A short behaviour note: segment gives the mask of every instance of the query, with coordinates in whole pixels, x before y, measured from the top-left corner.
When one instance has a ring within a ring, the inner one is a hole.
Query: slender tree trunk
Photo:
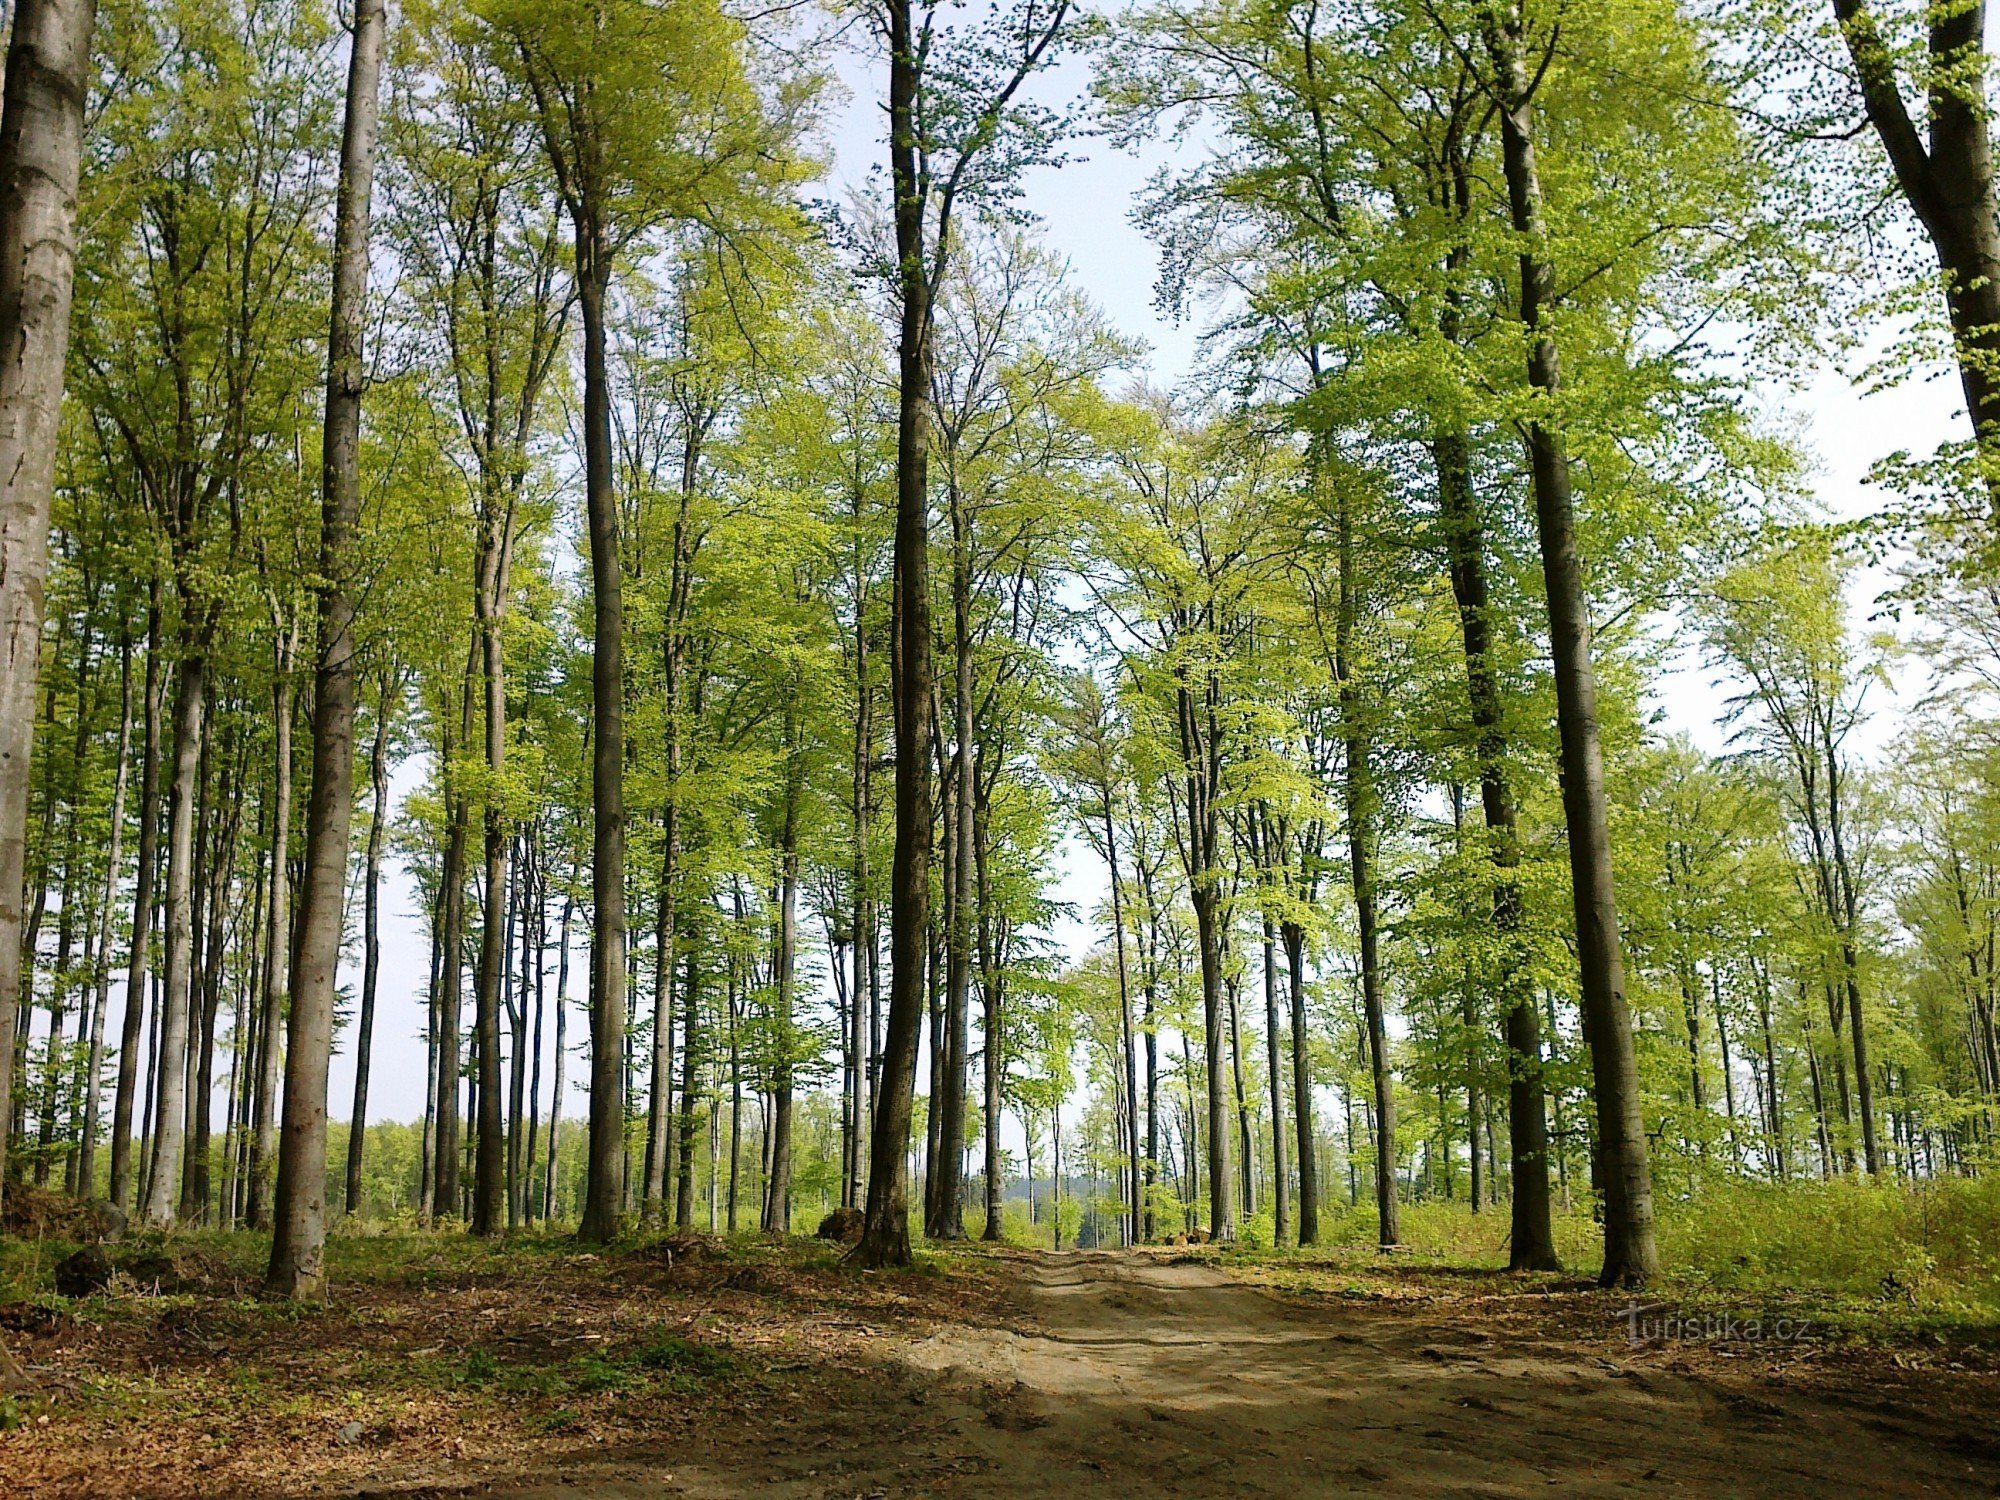
[[[519,1227],[523,1209],[523,1148],[528,1140],[523,1118],[528,1062],[527,1034],[529,981],[534,955],[529,902],[535,876],[534,853],[525,830],[514,863],[515,875],[510,906],[509,951],[518,955],[518,968],[511,974],[507,1010],[511,1031],[505,1192],[508,1229]],[[520,939],[518,949],[512,940],[517,929]]]
[[[857,482],[853,492],[855,539],[855,672],[857,716],[854,739],[852,807],[853,979],[850,1047],[853,1055],[853,1138],[843,1191],[843,1204],[856,1207],[863,1201],[866,1140],[874,1119],[869,1097],[873,1081],[867,1007],[876,989],[874,923],[870,891],[871,877],[873,718],[874,697],[870,680],[867,620],[868,591],[865,585],[860,533],[866,490]]]
[[[1004,1238],[1004,1203],[1005,1165],[999,1137],[1004,1061],[1001,984],[998,971],[990,968],[982,981],[983,1021],[984,1147],[985,1211],[981,1239],[995,1244]]]
[[[604,1243],[618,1234],[624,1210],[625,1096],[622,1063],[626,1016],[625,822],[622,775],[624,758],[621,571],[618,510],[614,490],[605,300],[611,272],[610,247],[594,204],[573,204],[584,349],[584,422],[587,524],[593,594],[592,930],[590,1003],[591,1037],[588,1168],[579,1236],[587,1242]]]
[[[1690,1104],[1696,1117],[1707,1113],[1708,1106],[1702,1068],[1701,1027],[1699,1012],[1699,994],[1690,956],[1684,951],[1678,963],[1690,1086]],[[1705,1143],[1697,1142],[1698,1150],[1705,1150]]]
[[[1757,967],[1764,1060],[1765,1085],[1768,1108],[1767,1117],[1769,1123],[1771,1162],[1778,1180],[1787,1178],[1786,1145],[1780,1100],[1772,1022],[1771,989],[1768,968],[1760,962]]]
[[[1143,1024],[1145,1035],[1146,1111],[1146,1148],[1143,1238],[1149,1242],[1157,1235],[1156,1212],[1151,1191],[1161,1175],[1158,1080],[1158,1046],[1155,985],[1150,976],[1144,987]]]
[[[174,729],[173,773],[169,798],[166,897],[166,953],[157,1058],[154,1069],[153,1134],[142,1217],[154,1226],[171,1227],[182,1156],[192,973],[192,909],[195,805],[207,690],[205,657],[190,642],[178,666]]]
[[[1001,934],[997,932],[989,870],[991,780],[986,795],[978,798],[975,812],[974,861],[977,875],[978,941],[982,1006],[985,1210],[982,1240],[999,1243],[1004,1237],[1004,1202],[1005,1168],[999,1133],[1003,1112],[1003,1089],[1005,1069],[1005,968]]]
[[[418,1210],[421,1222],[429,1225],[436,1216],[436,1180],[439,1060],[440,996],[443,968],[442,912],[443,892],[441,888],[430,903],[431,948],[424,1034],[426,1046],[426,1076],[422,1139],[420,1144]]]
[[[1481,1147],[1481,1122],[1482,1096],[1475,1071],[1468,1069],[1465,1097],[1469,1172],[1468,1195],[1472,1213],[1479,1214],[1485,1201],[1484,1194],[1489,1185],[1482,1170]],[[1475,996],[1469,984],[1461,1001],[1461,1018],[1468,1036],[1476,1033],[1478,1021]]]
[[[696,1093],[698,1082],[697,1046],[700,1002],[700,973],[696,941],[690,945],[687,957],[682,1005],[683,1015],[683,1043],[681,1051],[681,1106],[678,1118],[679,1154],[675,1207],[675,1224],[678,1231],[687,1232],[693,1227],[694,1153],[696,1129]]]
[[[1196,1204],[1198,1196],[1198,1162],[1199,1148],[1195,1125],[1192,1071],[1186,1039],[1183,1034],[1182,1045],[1186,1069],[1183,1075],[1185,1101],[1181,1111],[1181,1147],[1179,1159],[1171,1165],[1177,1193],[1182,1198],[1181,1233],[1191,1235],[1196,1229]],[[1169,1104],[1168,1132],[1170,1149],[1174,1123],[1172,1100]]]
[[[729,966],[726,992],[730,1089],[729,1158],[726,1222],[727,1233],[737,1233],[741,1158],[742,1101],[742,1079],[739,1024],[742,976],[740,960],[732,955]]]
[[[924,992],[932,837],[930,773],[926,742],[931,714],[932,676],[928,560],[927,471],[931,318],[924,201],[917,190],[921,124],[918,118],[919,64],[910,5],[899,0],[889,5],[891,159],[899,281],[897,505],[895,533],[892,686],[895,750],[895,842],[891,884],[891,993],[871,1158],[864,1232],[854,1256],[863,1267],[909,1264],[907,1155]]]
[[[323,444],[318,656],[313,707],[313,777],[307,812],[305,871],[292,976],[283,1121],[276,1194],[275,1232],[266,1282],[276,1295],[318,1299],[326,1293],[324,1265],[327,1078],[333,1035],[353,792],[356,632],[355,617],[361,490],[359,463],[369,231],[380,74],[387,20],[385,0],[356,0],[337,203]]]
[[[123,855],[126,805],[129,785],[133,711],[133,687],[129,633],[121,643],[120,678],[121,705],[116,768],[110,818],[110,841],[98,920],[99,932],[91,968],[94,986],[87,1060],[85,1066],[75,1191],[85,1201],[94,1196],[105,1026],[107,1021],[110,974],[111,920]]]
[[[1368,753],[1365,741],[1349,738],[1348,790],[1350,862],[1361,959],[1362,996],[1368,1057],[1373,1087],[1376,1155],[1376,1187],[1379,1245],[1385,1248],[1400,1244],[1396,1185],[1396,1113],[1393,1076],[1388,1066],[1385,1014],[1381,992],[1372,855],[1373,821],[1368,809],[1372,793],[1365,768]]]
[[[1561,432],[1542,413],[1528,421],[1527,436],[1550,622],[1562,764],[1562,788],[1569,844],[1585,1028],[1593,1062],[1604,1207],[1605,1257],[1600,1279],[1606,1285],[1640,1286],[1659,1274],[1651,1185],[1631,1018],[1627,1003],[1610,848],[1589,614],[1576,535],[1569,464]],[[1495,68],[1506,180],[1514,230],[1520,237],[1520,318],[1527,335],[1529,384],[1544,401],[1553,401],[1560,382],[1556,343],[1540,321],[1556,285],[1549,261],[1534,143],[1534,88],[1522,50],[1522,23],[1518,0],[1501,0],[1489,14],[1486,40]]]
[[[797,700],[787,705],[785,733],[789,762],[779,843],[779,902],[774,984],[776,994],[775,1055],[772,1071],[772,1111],[769,1138],[770,1164],[763,1228],[768,1233],[790,1233],[794,1110],[792,1049],[798,1044],[793,1032],[796,981],[797,909],[800,878],[799,830],[804,792],[804,762]]]
[[[298,632],[294,622],[281,636],[273,688],[273,758],[270,903],[267,915],[266,960],[263,975],[253,1113],[253,1135],[249,1153],[247,1215],[251,1228],[269,1231],[271,1170],[275,1150],[278,1098],[282,1075],[281,1033],[284,1025],[292,938],[289,904],[293,774],[294,671]]]
[[[970,1036],[970,993],[974,907],[974,822],[976,794],[973,755],[973,672],[971,626],[971,537],[965,500],[954,473],[948,485],[952,539],[953,674],[953,725],[955,751],[946,773],[953,777],[948,819],[948,898],[946,904],[946,1071],[939,1144],[939,1184],[935,1220],[929,1231],[933,1239],[963,1239],[963,1161]]]
[[[356,1036],[356,1071],[346,1165],[345,1211],[350,1217],[359,1213],[362,1199],[362,1177],[373,1033],[381,956],[380,929],[380,886],[389,797],[388,734],[396,695],[400,690],[400,675],[392,669],[382,674],[370,760],[372,803],[364,879],[364,969]]]
[[[152,1156],[154,1115],[164,989],[163,977],[156,973],[148,989],[144,1041],[146,1068],[141,1094],[141,1121],[137,1163],[136,1204],[142,1208],[150,1193],[150,1167]],[[154,940],[163,941],[163,933],[154,934]],[[159,913],[162,923],[165,914]]]
[[[1719,967],[1712,963],[1710,972],[1712,1008],[1714,1012],[1722,1065],[1726,1118],[1728,1122],[1732,1166],[1740,1171],[1743,1164],[1738,1129],[1736,1093],[1727,1018],[1724,1014]]]
[[[465,867],[470,835],[468,794],[450,769],[455,753],[469,743],[473,725],[473,685],[478,666],[479,643],[476,631],[468,647],[459,700],[460,719],[455,740],[448,719],[441,735],[441,761],[449,823],[441,870],[442,902],[442,960],[437,1002],[433,1202],[436,1215],[457,1216],[460,1198],[461,1084],[460,1024],[462,1012],[462,971],[465,943]]]
[[[854,1061],[854,1143],[848,1159],[842,1202],[851,1209],[862,1202],[862,1167],[866,1161],[865,1143],[875,1114],[867,1097],[873,1073],[868,1066],[868,999],[874,990],[874,918],[868,898],[868,843],[874,822],[874,808],[870,804],[870,761],[874,755],[874,696],[868,689],[868,634],[861,617],[865,602],[856,602],[856,625],[854,629],[854,679],[858,701],[854,723],[854,1009],[849,1043]]]
[[[1837,903],[1829,902],[1837,917],[1847,1013],[1856,1074],[1856,1103],[1861,1115],[1864,1159],[1869,1176],[1880,1178],[1884,1166],[1877,1138],[1873,1088],[1860,986],[1856,934],[1859,924],[1857,892],[1846,848],[1841,790],[1844,777],[1832,727],[1822,725],[1821,740],[1826,763],[1828,829],[1837,888]],[[2000,455],[2000,426],[1987,434]],[[2000,485],[2000,465],[1996,465],[1990,477]],[[1996,256],[1993,269],[2000,272],[2000,256]],[[1994,416],[2000,420],[2000,405],[1996,405]]]
[[[1132,1241],[1138,1242],[1146,1238],[1144,1175],[1139,1153],[1136,1052],[1113,799],[1114,794],[1108,771],[1100,791],[1103,801],[1103,820],[1114,929],[1114,950],[1119,993],[1121,1042],[1123,1054],[1126,1141],[1130,1152],[1129,1201]]]
[[[554,1221],[559,1216],[560,1156],[561,1123],[566,1083],[566,1021],[570,960],[570,935],[575,903],[573,897],[566,896],[559,926],[558,976],[555,1003],[552,1091],[544,1192],[544,1219]]]
[[[926,990],[929,1030],[929,1088],[927,1096],[923,1215],[925,1236],[934,1237],[939,1233],[939,1196],[942,1185],[941,1153],[950,1055],[942,974],[941,936],[935,923],[926,936]],[[939,861],[941,886],[949,892],[951,847],[948,840]],[[951,790],[948,783],[944,795],[948,824]]]
[[[1282,1022],[1276,965],[1275,926],[1270,916],[1263,919],[1262,942],[1263,982],[1266,1006],[1267,1065],[1271,1105],[1272,1159],[1274,1223],[1273,1244],[1283,1244],[1290,1226],[1290,1186],[1286,1150],[1281,1051]]]
[[[54,475],[74,276],[76,202],[95,0],[17,0],[7,54],[4,103],[0,103],[0,351],[0,573],[0,1165],[5,1163],[12,1111],[13,1034],[23,979],[22,898],[32,751]]]
[[[642,1212],[649,1223],[663,1211],[667,1184],[672,1086],[673,974],[677,925],[675,894],[678,858],[678,817],[670,769],[668,799],[662,811],[661,884],[656,906],[655,969],[652,1060],[645,1167],[642,1185]],[[674,736],[671,682],[675,671],[668,651],[668,737]]]
[[[219,764],[212,776],[205,766],[201,776],[204,802],[198,846],[208,851],[198,881],[197,931],[203,933],[195,969],[200,1007],[196,1049],[190,1071],[188,1143],[182,1189],[181,1218],[186,1224],[207,1225],[210,1200],[213,1076],[216,1024],[220,1000],[222,950],[224,942],[223,917],[232,869],[238,804],[233,800],[208,837],[210,819],[219,812],[220,789],[237,766],[237,731],[232,724],[217,758]],[[204,763],[210,758],[210,748],[204,748]]]
[[[1371,738],[1362,722],[1361,690],[1355,679],[1352,638],[1360,610],[1359,582],[1356,576],[1351,506],[1343,491],[1338,514],[1339,591],[1334,652],[1343,740],[1344,785],[1351,891],[1355,903],[1365,1038],[1373,1086],[1379,1245],[1385,1249],[1400,1243],[1396,1186],[1396,1111],[1381,983],[1374,864],[1378,802],[1373,779]]]
[[[1063,1178],[1060,1110],[1059,1106],[1051,1109],[1052,1192],[1051,1196],[1052,1248],[1058,1252],[1062,1249],[1063,1232],[1062,1225]]]
[[[1235,1206],[1230,1161],[1224,1055],[1225,1007],[1218,893],[1206,878],[1192,892],[1200,955],[1205,1047],[1209,1214],[1211,1239],[1221,1243],[1235,1239]]]
[[[1233,977],[1225,980],[1231,1056],[1231,1069],[1238,1125],[1238,1147],[1241,1164],[1242,1212],[1247,1219],[1256,1213],[1256,1183],[1257,1171],[1254,1152],[1254,1137],[1251,1126],[1245,1082],[1239,982]]]
[[[28,1003],[15,1006],[15,1024],[11,1029],[10,1078],[19,1073],[23,1079],[20,1087],[12,1090],[11,1109],[4,1125],[0,1125],[0,1137],[22,1135],[26,1130],[29,1089],[25,1075],[33,1017],[32,973],[25,970],[39,952],[39,936],[47,905],[50,861],[45,853],[38,862],[33,882],[35,889],[20,947],[20,961],[25,968],[16,985],[28,993]],[[57,730],[57,683],[52,677],[43,694],[42,732],[32,738],[51,745]],[[38,845],[44,852],[54,846],[53,832],[60,796],[43,795]],[[0,1163],[0,1174],[19,1182],[24,1162],[16,1158]],[[32,773],[27,796],[32,799]]]
[[[500,1057],[500,995],[508,967],[508,855],[512,847],[502,795],[506,765],[506,615],[513,521],[506,479],[496,453],[496,417],[486,423],[486,460],[480,464],[480,540],[472,600],[476,611],[486,738],[486,785],[480,822],[484,836],[484,919],[480,924],[480,957],[472,1005],[480,1116],[472,1176],[472,1232],[486,1237],[501,1231],[508,1191],[508,1133],[504,1125]],[[492,376],[488,376],[488,402],[492,402]]]
[[[161,719],[164,707],[158,582],[149,582],[143,752],[139,806],[139,833],[130,939],[111,1134],[110,1192],[113,1203],[129,1213],[134,1207],[133,1184],[132,1119],[139,1078],[139,1063],[146,1003],[158,849]]]
[[[475,994],[475,1046],[478,1081],[478,1104],[472,1232],[483,1237],[499,1233],[505,1223],[506,1155],[500,1045],[501,988],[509,957],[505,915],[508,905],[510,843],[500,785],[505,765],[505,673],[503,627],[507,581],[508,520],[503,519],[498,479],[489,475],[483,497],[479,570],[475,591],[484,709],[484,749],[488,782],[483,799],[483,915]]]
[[[62,1059],[77,913],[82,903],[79,884],[81,860],[78,828],[82,783],[81,769],[89,748],[89,681],[92,658],[92,633],[87,618],[76,632],[78,643],[74,737],[68,755],[70,771],[67,787],[58,787],[53,765],[45,778],[45,799],[66,804],[63,826],[57,945],[50,976],[49,1027],[36,1112],[39,1126],[33,1154],[35,1186],[46,1188],[54,1160],[64,1068]],[[31,1020],[32,978],[30,974],[23,986],[30,992],[30,1006],[22,1010],[20,1057],[24,1068]],[[24,1128],[30,1092],[24,1081],[17,1112]],[[31,935],[24,961],[34,953],[35,943]]]
[[[1494,879],[1491,910],[1500,963],[1497,979],[1502,1001],[1511,1155],[1510,1270],[1560,1270],[1553,1234],[1548,1165],[1548,1135],[1539,1022],[1533,991],[1523,972],[1517,809],[1506,767],[1509,748],[1495,657],[1483,528],[1472,487],[1468,446],[1463,431],[1454,427],[1442,431],[1434,441],[1434,457],[1451,554],[1451,580],[1459,617],[1479,773],[1482,809]],[[1457,340],[1458,314],[1455,301],[1448,308],[1447,337]]]
[[[531,1066],[527,1105],[527,1126],[523,1180],[520,1188],[523,1223],[532,1223],[536,1217],[548,1218],[545,1196],[538,1204],[537,1152],[540,1122],[547,993],[547,849],[538,849],[535,864],[536,877],[533,886],[534,978],[534,1013],[531,1048]]]
[[[1320,1198],[1314,1130],[1309,1035],[1304,995],[1305,931],[1301,924],[1286,922],[1279,927],[1286,954],[1290,1015],[1294,1109],[1299,1173],[1298,1244],[1303,1247],[1318,1243]]]

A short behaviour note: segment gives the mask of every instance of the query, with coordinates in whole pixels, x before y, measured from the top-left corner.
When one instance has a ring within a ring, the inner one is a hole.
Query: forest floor
[[[1715,1496],[2000,1494],[2000,1347],[1904,1332],[1885,1342],[1817,1323],[1800,1304],[1728,1307],[1672,1297],[1629,1316],[1630,1299],[1557,1278],[1523,1278],[1347,1254],[1261,1259],[1200,1252],[951,1252],[909,1273],[853,1274],[824,1246],[679,1239],[590,1255],[553,1236],[482,1247],[457,1236],[337,1237],[330,1305],[305,1312],[254,1298],[255,1240],[193,1236],[103,1293],[73,1301],[45,1296],[0,1308],[0,1329],[40,1389],[0,1403],[0,1490],[7,1496],[479,1495],[496,1500],[621,1500],[638,1496],[1167,1495],[1589,1495],[1660,1489]]]

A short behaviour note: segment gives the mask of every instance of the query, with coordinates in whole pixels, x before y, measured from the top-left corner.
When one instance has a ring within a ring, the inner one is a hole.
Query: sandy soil
[[[1626,1350],[1616,1329],[1580,1335],[1571,1322],[1541,1336],[1483,1326],[1464,1303],[1413,1305],[1299,1299],[1245,1285],[1210,1267],[1155,1255],[1011,1255],[1004,1317],[942,1325],[926,1336],[891,1341],[872,1370],[816,1392],[813,1404],[748,1429],[730,1422],[657,1452],[635,1451],[557,1462],[532,1480],[481,1487],[494,1500],[613,1499],[646,1496],[1254,1496],[1562,1496],[1674,1491],[1713,1496],[2000,1494],[2000,1415],[1990,1378],[1956,1385],[1797,1371],[1781,1356],[1733,1358],[1727,1350]]]

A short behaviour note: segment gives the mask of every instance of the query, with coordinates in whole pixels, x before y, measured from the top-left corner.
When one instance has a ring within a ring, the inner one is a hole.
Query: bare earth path
[[[1654,1493],[1813,1497],[2000,1493],[2000,1414],[1970,1386],[1971,1403],[1941,1398],[1936,1382],[1899,1392],[1879,1379],[1844,1382],[1838,1371],[1795,1379],[1777,1357],[1685,1361],[1595,1333],[1494,1331],[1458,1310],[1289,1297],[1245,1285],[1208,1266],[1139,1254],[1008,1255],[1015,1291],[1004,1327],[948,1323],[926,1337],[894,1343],[871,1369],[763,1430],[717,1430],[671,1451],[584,1460],[531,1482],[481,1490],[508,1500],[658,1496],[1158,1496],[1501,1496]]]

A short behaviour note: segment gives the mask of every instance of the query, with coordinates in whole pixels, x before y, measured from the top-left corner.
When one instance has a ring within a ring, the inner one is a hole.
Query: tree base
[[[913,1255],[906,1224],[885,1226],[870,1224],[865,1227],[861,1238],[843,1260],[861,1270],[899,1268],[907,1268],[913,1264]]]
[[[576,1230],[576,1239],[581,1243],[591,1245],[608,1245],[617,1238],[622,1228],[621,1216],[615,1213],[607,1214],[596,1212],[587,1207]]]
[[[311,1273],[290,1269],[282,1271],[274,1269],[264,1283],[264,1292],[267,1297],[298,1302],[319,1302],[325,1300],[326,1286],[324,1273]]]

